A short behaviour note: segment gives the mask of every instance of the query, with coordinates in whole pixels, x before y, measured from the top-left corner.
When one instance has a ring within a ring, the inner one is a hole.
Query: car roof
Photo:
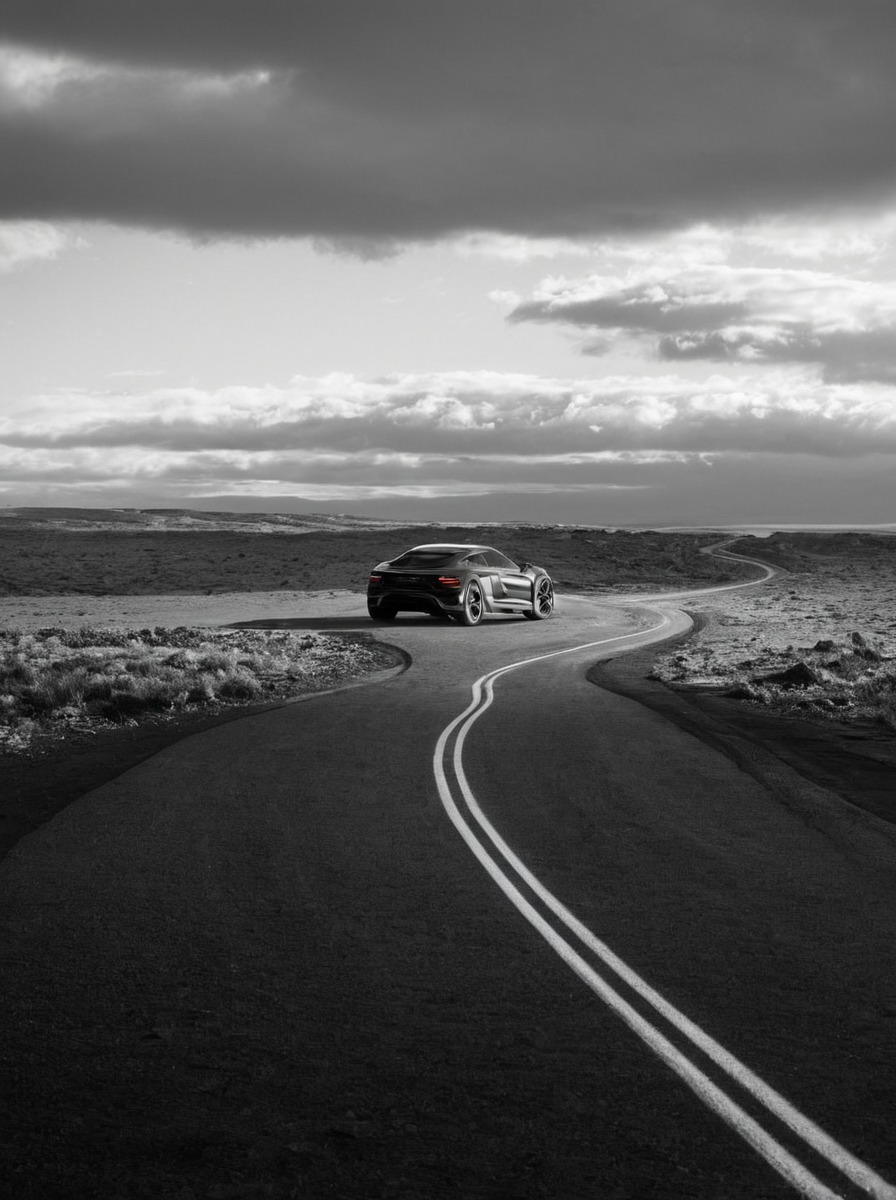
[[[423,544],[412,547],[410,551],[424,551],[439,552],[447,554],[452,553],[479,551],[487,550],[492,548],[478,544],[444,543],[435,543],[433,544]]]

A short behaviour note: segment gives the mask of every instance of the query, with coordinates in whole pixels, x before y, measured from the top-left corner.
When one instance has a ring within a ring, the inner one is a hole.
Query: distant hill
[[[340,514],[294,514],[206,511],[187,509],[105,509],[50,507],[19,507],[0,510],[0,528],[35,528],[86,531],[128,531],[221,530],[246,532],[293,533],[315,530],[372,529],[396,527],[397,522]]]

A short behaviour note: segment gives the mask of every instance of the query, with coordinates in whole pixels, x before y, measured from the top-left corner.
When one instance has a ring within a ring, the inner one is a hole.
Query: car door
[[[489,568],[494,578],[494,589],[496,597],[516,601],[532,601],[532,583],[531,578],[523,574],[515,563],[497,550],[484,551]]]
[[[493,556],[495,552],[484,550],[468,554],[463,561],[463,566],[475,571],[481,581],[486,598],[487,609],[491,609],[495,603],[499,606],[509,598],[502,577],[502,572]]]

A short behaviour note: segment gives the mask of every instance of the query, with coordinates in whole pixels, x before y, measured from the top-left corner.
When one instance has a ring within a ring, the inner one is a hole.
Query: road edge
[[[801,772],[797,763],[784,761],[766,741],[754,736],[742,725],[705,712],[684,694],[648,676],[657,655],[689,640],[699,631],[702,614],[687,612],[695,624],[692,629],[660,643],[597,661],[586,672],[587,681],[606,691],[622,696],[651,710],[727,758],[771,793],[808,824],[828,835],[845,827],[880,852],[882,839],[890,854],[896,843],[896,825],[863,808],[836,788],[822,785]]]
[[[100,755],[96,769],[76,773],[76,783],[72,783],[72,747],[60,744],[58,753],[32,762],[36,772],[31,788],[13,788],[4,797],[4,812],[0,821],[0,864],[21,841],[47,824],[59,813],[93,791],[111,782],[182,741],[202,734],[215,727],[343,691],[384,683],[408,670],[413,662],[411,655],[396,645],[374,639],[377,645],[398,661],[392,666],[381,668],[329,688],[302,693],[292,697],[253,704],[225,706],[213,713],[193,713],[152,726],[147,724],[138,733],[133,744],[122,749],[117,756],[104,759]]]

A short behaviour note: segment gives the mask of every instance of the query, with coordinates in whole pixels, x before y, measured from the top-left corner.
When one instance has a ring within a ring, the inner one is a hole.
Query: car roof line
[[[459,550],[484,550],[491,549],[491,547],[479,544],[455,543],[432,543],[430,544],[423,544],[412,547],[405,554],[413,551],[426,550],[456,551]]]

